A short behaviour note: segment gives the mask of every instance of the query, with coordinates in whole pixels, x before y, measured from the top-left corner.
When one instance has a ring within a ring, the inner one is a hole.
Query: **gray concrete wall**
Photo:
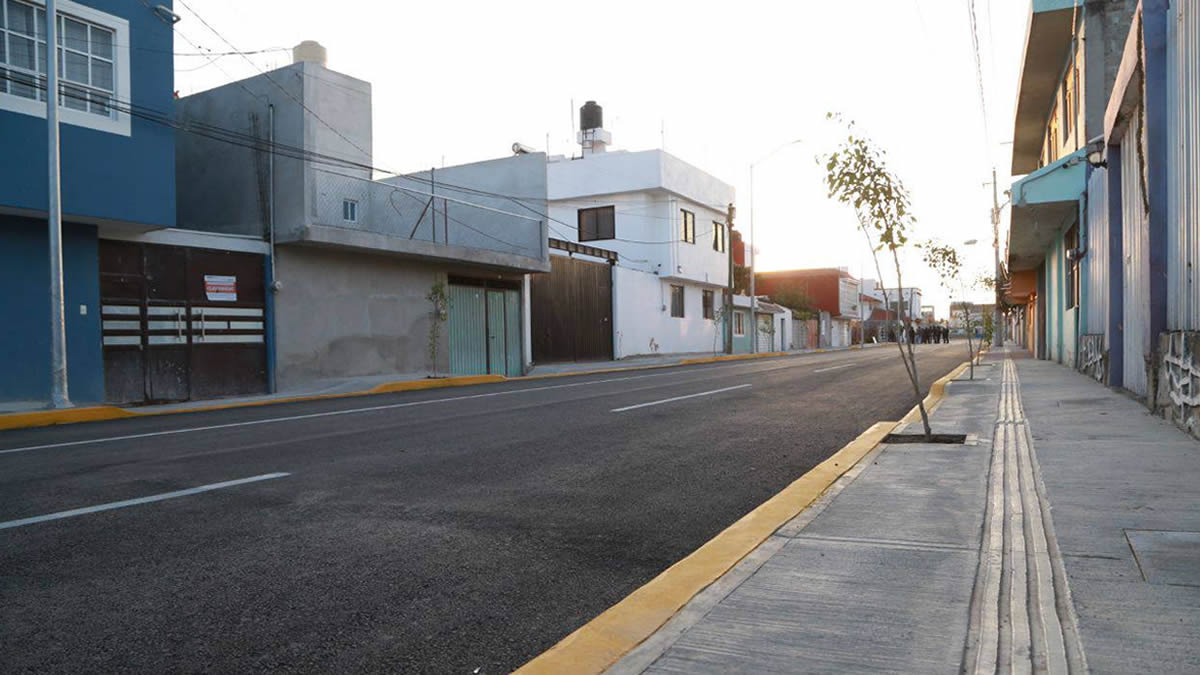
[[[449,202],[446,206],[450,217],[447,223],[441,212],[442,203],[438,202],[437,240],[444,244],[447,231],[450,245],[489,250],[548,261],[548,242],[545,234],[547,206],[546,156],[542,153],[531,153],[426,171],[387,179],[382,182],[428,193],[431,188],[435,194],[470,203],[472,205]],[[426,214],[417,228],[417,238],[430,239],[432,214]],[[467,188],[519,198],[521,205],[505,197],[497,197],[454,188]],[[478,205],[513,214],[520,214],[522,218],[470,206]]]
[[[1104,133],[1104,116],[1119,68],[1137,0],[1115,0],[1108,3],[1087,3],[1083,35],[1087,45],[1084,68],[1084,94],[1086,138],[1081,139],[1080,147],[1088,140]]]
[[[428,351],[431,307],[425,296],[436,281],[446,276],[438,266],[396,260],[388,257],[294,245],[277,249],[278,272],[284,288],[276,295],[277,349],[277,375],[280,389],[289,389],[320,379],[366,375],[427,373],[431,367]],[[448,368],[448,337],[443,325],[437,370],[444,374]]]
[[[269,105],[275,108],[275,143],[367,165],[372,161],[371,85],[312,63],[293,65],[182,98],[178,103],[178,119],[199,132],[204,124],[252,137],[232,143],[181,130],[177,134],[176,170],[177,188],[177,222],[183,228],[267,237],[270,187],[269,155],[265,150],[242,147],[269,139]],[[275,155],[274,180],[277,236],[309,223],[310,185],[309,175],[313,166],[369,180],[371,171]]]
[[[283,288],[276,294],[277,381],[281,390],[294,389],[318,380],[379,375],[426,375],[434,371],[429,351],[432,304],[425,297],[437,281],[446,282],[451,276],[522,282],[522,274],[487,272],[475,266],[418,262],[411,259],[317,246],[292,244],[277,248],[277,272]],[[436,372],[444,376],[449,370],[449,322],[441,324]]]

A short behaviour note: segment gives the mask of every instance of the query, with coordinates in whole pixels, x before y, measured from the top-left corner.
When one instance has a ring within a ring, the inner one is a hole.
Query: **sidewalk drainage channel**
[[[967,434],[934,434],[927,436],[922,433],[891,433],[884,437],[882,442],[888,444],[956,444],[961,445],[966,443],[967,439]]]

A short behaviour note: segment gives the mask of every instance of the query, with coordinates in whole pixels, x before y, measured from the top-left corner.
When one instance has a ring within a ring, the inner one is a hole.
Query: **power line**
[[[287,96],[331,131],[367,157],[372,155],[347,137],[305,105],[290,92],[272,78],[269,73],[263,70],[218,31],[184,1],[178,0],[179,4],[183,6],[207,28],[239,55],[250,64],[261,74]]]
[[[969,16],[973,51],[980,104],[983,121],[985,140],[985,146],[988,150],[990,160],[990,136],[984,84],[982,72],[978,33],[977,20],[975,8],[975,0],[968,0],[968,12]]]

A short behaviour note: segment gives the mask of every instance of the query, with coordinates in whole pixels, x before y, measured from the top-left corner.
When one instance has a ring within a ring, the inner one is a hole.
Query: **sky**
[[[996,168],[1002,203],[1008,186],[1013,113],[1029,5],[1028,0],[974,0],[983,94],[977,77],[968,0],[745,0],[737,3],[610,0],[604,3],[450,0],[418,3],[359,0],[176,0],[176,53],[276,50],[245,56],[176,56],[176,90],[186,95],[291,63],[290,47],[305,39],[317,40],[327,48],[330,68],[373,83],[374,165],[402,173],[505,156],[515,140],[556,155],[575,153],[576,109],[589,99],[601,103],[615,149],[640,150],[660,147],[736,187],[737,228],[748,238],[752,213],[758,270],[845,266],[855,277],[878,278],[868,248],[851,209],[828,200],[816,158],[832,149],[844,133],[825,119],[827,112],[839,112],[886,152],[892,168],[910,189],[917,222],[910,241],[938,240],[960,250],[966,279],[992,274],[991,171]],[[945,289],[912,249],[903,256],[904,285],[920,287],[940,319],[964,292]],[[966,291],[968,299],[990,302],[990,291]],[[750,195],[750,165],[755,162],[753,210]],[[1008,209],[1002,211],[1002,238],[1008,227]],[[888,264],[883,279],[895,280]]]

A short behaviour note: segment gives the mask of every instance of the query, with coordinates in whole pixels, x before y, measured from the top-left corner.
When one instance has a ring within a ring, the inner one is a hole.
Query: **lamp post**
[[[999,231],[1000,213],[1004,205],[1011,203],[1011,195],[1003,205],[998,201],[998,191],[995,168],[993,167],[992,175],[993,199],[994,203],[992,213],[994,260],[994,298],[993,321],[993,346],[999,348],[1004,345],[1004,326],[1001,315],[1002,279],[1002,270],[1000,256]],[[1089,144],[1089,162],[1091,158],[1091,144]]]
[[[71,406],[68,387],[64,300],[63,293],[59,125],[58,110],[57,35],[56,8],[55,0],[47,0],[45,9],[46,17],[45,33],[48,47],[46,51],[46,104],[48,167],[48,200],[47,207],[50,285],[49,289],[50,313],[50,355],[51,359],[50,408],[65,408]]]
[[[795,139],[777,147],[756,161],[749,165],[750,191],[750,277],[749,283],[750,297],[750,322],[752,326],[751,341],[752,353],[758,353],[758,332],[755,260],[754,227],[754,171],[756,166],[770,158],[782,150],[793,145],[803,143],[803,139]]]

